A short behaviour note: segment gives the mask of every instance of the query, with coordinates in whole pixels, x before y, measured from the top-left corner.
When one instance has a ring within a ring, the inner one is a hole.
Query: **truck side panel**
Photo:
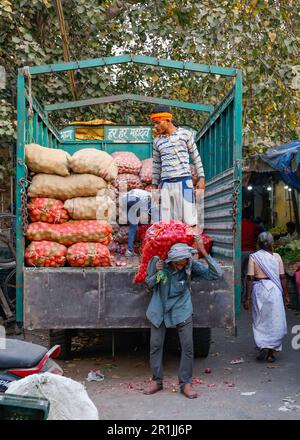
[[[204,217],[205,229],[214,240],[213,255],[233,265],[234,272],[235,311],[237,318],[240,314],[241,280],[241,220],[242,198],[241,192],[242,172],[242,82],[241,73],[238,72],[235,84],[219,106],[213,112],[206,123],[196,136],[196,141],[198,145],[203,164],[207,182],[205,196],[205,213]]]
[[[137,268],[129,268],[125,271],[117,268],[82,269],[65,267],[57,269],[45,268],[41,269],[24,268],[24,325],[26,329],[48,329],[105,328],[149,328],[149,323],[146,318],[145,314],[149,301],[149,295],[142,284],[131,284]],[[234,297],[227,292],[232,292],[233,280],[232,268],[224,268],[224,278],[214,281],[202,281],[192,282],[192,293],[194,312],[194,327],[225,327],[232,328],[234,324]]]

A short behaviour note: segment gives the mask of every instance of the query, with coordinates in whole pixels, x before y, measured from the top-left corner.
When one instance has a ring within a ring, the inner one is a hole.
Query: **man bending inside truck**
[[[198,179],[196,189],[205,190],[205,181],[204,172],[201,159],[196,145],[194,139],[193,133],[183,128],[177,127],[172,123],[172,114],[169,107],[164,105],[157,105],[150,115],[151,120],[158,135],[154,140],[153,145],[153,170],[152,185],[156,188],[161,188],[161,220],[168,221],[172,219],[181,221],[191,226],[197,225],[197,213],[194,196],[192,177],[189,162],[190,154],[192,158],[195,166]]]
[[[165,261],[160,260],[156,255],[148,262],[146,283],[149,288],[153,289],[153,294],[146,315],[151,324],[150,351],[150,364],[152,371],[152,379],[144,394],[153,394],[163,389],[163,350],[166,328],[177,327],[181,348],[181,357],[178,377],[181,392],[188,398],[196,398],[197,394],[192,386],[193,368],[193,327],[192,316],[193,310],[191,298],[190,284],[192,279],[200,279],[213,280],[222,277],[222,270],[218,263],[206,253],[201,235],[195,235],[197,250],[183,243],[174,244],[171,248]],[[198,251],[202,253],[208,265],[203,264],[191,257]]]
[[[145,215],[142,219],[143,214],[146,214],[146,218],[145,224],[149,224],[149,220],[154,223],[154,222],[159,221],[159,211],[157,207],[154,202],[152,204],[152,193],[141,189],[133,189],[122,194],[122,203],[123,213],[126,212],[127,214],[129,227],[128,236],[128,247],[125,254],[126,257],[134,257],[138,255],[134,251],[134,243],[136,238],[138,227],[141,221],[141,220],[145,220]]]

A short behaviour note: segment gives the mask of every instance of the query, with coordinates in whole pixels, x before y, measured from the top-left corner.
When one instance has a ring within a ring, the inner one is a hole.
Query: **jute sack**
[[[106,187],[106,182],[100,177],[89,174],[73,174],[66,177],[44,174],[38,174],[33,177],[32,182],[29,188],[28,195],[31,197],[46,197],[58,199],[63,201],[77,197],[84,197],[95,196],[99,190]]]
[[[60,149],[49,148],[43,147],[37,144],[26,144],[25,147],[25,157],[26,163],[29,169],[34,172],[37,173],[54,174],[62,176],[66,176],[70,175],[70,169],[69,162],[71,158],[70,154]]]
[[[71,156],[70,162],[70,166],[73,172],[78,174],[82,173],[86,173],[93,174],[97,176],[101,177],[107,181],[113,181],[117,176],[118,172],[118,168],[113,157],[106,152],[91,148],[92,149],[83,149],[77,152]]]
[[[106,195],[98,195],[95,197],[79,197],[66,200],[64,204],[64,207],[68,212],[71,218],[75,220],[104,220],[108,221],[112,220],[112,216],[115,205],[114,201],[110,197]]]

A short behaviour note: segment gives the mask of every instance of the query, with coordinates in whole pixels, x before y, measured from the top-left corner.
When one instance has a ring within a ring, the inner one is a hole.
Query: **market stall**
[[[299,276],[299,286],[297,290],[297,270],[300,274],[300,229],[299,218],[300,196],[300,141],[296,141],[267,150],[263,153],[253,155],[243,160],[243,207],[249,207],[253,213],[253,220],[259,224],[261,230],[267,230],[273,234],[275,242],[275,249],[282,257],[288,281],[291,307],[295,309],[300,309],[300,275]],[[292,222],[295,226],[295,236],[290,238],[287,228],[287,222]]]

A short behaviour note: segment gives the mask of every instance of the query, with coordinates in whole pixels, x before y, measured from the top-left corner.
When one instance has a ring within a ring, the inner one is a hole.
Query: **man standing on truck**
[[[191,226],[197,225],[197,214],[194,195],[192,177],[189,162],[189,156],[191,155],[195,166],[198,179],[196,189],[205,190],[205,177],[201,159],[192,132],[183,128],[177,127],[172,123],[172,114],[169,107],[165,105],[157,105],[153,110],[150,116],[157,134],[158,134],[153,143],[153,172],[152,183],[153,187],[161,189],[161,220],[168,221],[171,219],[180,220]]]
[[[123,212],[126,212],[128,217],[129,230],[128,233],[128,247],[125,254],[126,257],[132,257],[137,256],[134,251],[134,243],[136,238],[138,227],[141,221],[146,220],[142,223],[147,224],[149,223],[149,216],[151,216],[151,222],[159,221],[159,215],[158,208],[152,204],[152,193],[141,189],[133,189],[123,194],[122,199],[122,204]]]
[[[181,392],[188,398],[196,398],[197,394],[193,388],[192,383],[194,354],[193,349],[193,325],[192,318],[193,310],[191,298],[190,284],[192,279],[200,279],[213,280],[222,277],[222,269],[214,259],[208,255],[204,247],[202,236],[195,234],[196,249],[183,243],[174,244],[169,251],[165,261],[160,260],[156,255],[148,262],[146,283],[149,288],[154,290],[146,315],[151,324],[150,351],[150,364],[153,376],[150,385],[143,393],[148,395],[153,394],[163,389],[163,350],[166,328],[177,327],[181,348],[181,357],[178,377]],[[203,264],[191,257],[198,251],[202,253],[208,265]]]

